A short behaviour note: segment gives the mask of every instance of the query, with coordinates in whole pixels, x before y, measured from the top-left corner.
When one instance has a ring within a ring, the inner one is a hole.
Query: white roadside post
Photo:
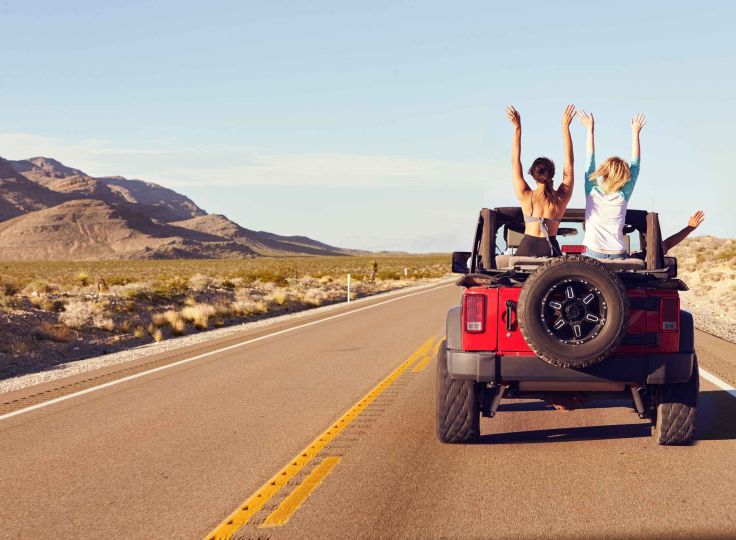
[[[347,303],[351,302],[350,301],[351,291],[351,278],[350,274],[347,274]]]

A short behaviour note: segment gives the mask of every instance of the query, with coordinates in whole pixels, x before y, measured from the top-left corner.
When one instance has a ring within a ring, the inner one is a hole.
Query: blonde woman
[[[553,162],[545,157],[536,158],[528,172],[537,184],[532,190],[524,178],[520,155],[521,151],[521,122],[520,115],[512,105],[506,108],[507,117],[514,127],[512,146],[512,177],[514,189],[521,206],[525,223],[524,235],[516,251],[517,256],[560,256],[561,252],[556,236],[560,220],[564,213],[572,195],[574,182],[574,156],[571,136],[569,127],[576,113],[574,105],[568,105],[563,113],[562,120],[562,128],[565,157],[562,182],[558,188],[554,188],[555,167]]]
[[[585,176],[586,207],[585,216],[585,233],[583,243],[586,247],[585,255],[600,259],[622,259],[628,256],[623,234],[623,230],[628,204],[638,177],[640,166],[640,132],[646,123],[644,115],[640,113],[631,120],[632,138],[632,158],[630,164],[619,157],[609,157],[596,169],[594,133],[594,114],[581,111],[577,114],[587,130],[587,162]]]

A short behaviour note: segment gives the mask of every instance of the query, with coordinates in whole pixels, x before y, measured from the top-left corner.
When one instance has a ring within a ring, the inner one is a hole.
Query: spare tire
[[[519,327],[526,342],[534,353],[547,362],[560,367],[582,368],[594,365],[604,360],[618,347],[627,332],[629,303],[625,288],[619,277],[597,260],[582,256],[564,256],[551,259],[539,267],[524,283],[519,297],[518,310]]]

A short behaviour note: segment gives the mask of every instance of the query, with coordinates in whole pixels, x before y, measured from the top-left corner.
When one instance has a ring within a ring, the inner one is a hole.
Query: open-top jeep
[[[583,256],[584,246],[561,242],[563,253],[560,257],[522,257],[501,253],[500,244],[505,243],[507,252],[512,252],[523,234],[524,222],[520,207],[481,209],[471,252],[453,252],[453,271],[465,274],[457,283],[463,288],[461,304],[447,312],[446,342],[439,349],[437,361],[436,425],[438,438],[444,442],[471,442],[479,436],[480,416],[493,417],[502,399],[542,399],[560,408],[573,408],[591,399],[628,399],[641,418],[651,418],[653,437],[658,444],[688,444],[694,436],[699,380],[692,315],[680,309],[678,291],[688,289],[677,277],[676,259],[664,256],[658,214],[629,209],[626,216],[625,239],[630,246],[638,244],[639,252],[623,260],[598,260]],[[569,208],[563,217],[557,238],[580,237],[585,211]]]

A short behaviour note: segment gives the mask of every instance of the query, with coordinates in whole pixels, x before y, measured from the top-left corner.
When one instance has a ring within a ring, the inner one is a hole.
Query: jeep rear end
[[[523,226],[519,208],[481,211],[473,252],[453,254],[453,269],[467,274],[457,283],[464,288],[460,305],[448,311],[446,342],[438,354],[437,433],[444,442],[472,441],[479,433],[479,416],[494,417],[501,399],[543,399],[558,407],[574,408],[592,399],[627,398],[641,418],[650,418],[657,444],[684,444],[691,441],[694,431],[698,381],[697,360],[694,352],[692,315],[680,310],[678,291],[687,289],[676,277],[676,261],[663,258],[657,215],[631,210],[627,218],[630,233],[639,233],[647,254],[642,259],[602,262],[578,255],[579,246],[569,246],[561,258],[491,257],[496,250],[496,233],[502,233],[509,248],[511,233]],[[581,210],[568,210],[562,223],[579,224],[583,218]],[[445,405],[460,400],[466,405],[458,414]],[[673,410],[684,421],[671,420]],[[463,259],[469,259],[470,269],[466,271]]]

